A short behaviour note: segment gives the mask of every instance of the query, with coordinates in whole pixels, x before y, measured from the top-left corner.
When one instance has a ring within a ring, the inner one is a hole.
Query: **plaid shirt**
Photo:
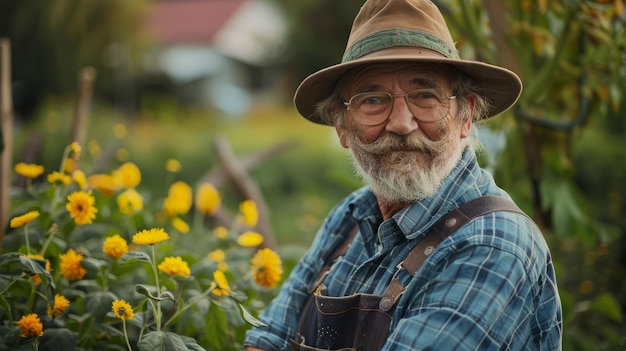
[[[494,212],[478,218],[465,225],[444,241],[427,259],[414,277],[403,271],[399,276],[406,288],[395,309],[388,339],[383,350],[559,350],[561,346],[562,323],[561,306],[549,250],[540,231],[526,216],[509,212]],[[357,190],[334,208],[317,234],[311,248],[293,270],[277,296],[259,317],[269,328],[254,328],[248,331],[245,344],[268,350],[289,350],[288,340],[295,335],[299,312],[307,296],[307,286],[314,281],[324,261],[358,222],[359,232],[346,254],[337,261],[322,283],[328,287],[328,296],[344,296],[356,293],[382,294],[400,263],[416,243],[423,239],[428,229],[439,217],[469,200],[485,195],[509,196],[497,187],[489,174],[478,166],[474,153],[467,150],[435,196],[415,203],[383,222],[374,194],[367,188]]]

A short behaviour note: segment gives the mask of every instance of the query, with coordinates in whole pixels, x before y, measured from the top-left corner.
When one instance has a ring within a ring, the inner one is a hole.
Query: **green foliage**
[[[283,267],[280,258],[257,265],[251,263],[251,258],[258,248],[241,240],[240,233],[252,233],[258,216],[253,209],[235,211],[235,218],[220,236],[214,235],[206,215],[221,208],[220,193],[205,195],[170,189],[166,199],[154,197],[141,187],[141,170],[128,162],[106,174],[81,175],[83,171],[74,167],[80,159],[81,148],[75,142],[64,150],[59,172],[50,172],[47,182],[33,184],[31,175],[24,189],[15,189],[13,200],[15,207],[7,237],[0,252],[0,318],[0,350],[15,349],[61,350],[87,349],[110,350],[240,350],[245,330],[252,325],[263,325],[255,316],[263,308],[277,281],[261,286],[255,276]],[[26,323],[33,314],[39,318],[37,322]],[[127,198],[129,192],[140,194],[138,198]]]

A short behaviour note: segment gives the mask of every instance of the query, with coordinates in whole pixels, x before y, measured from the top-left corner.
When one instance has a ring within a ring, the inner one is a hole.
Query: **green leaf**
[[[183,335],[179,335],[179,336],[184,343],[188,350],[193,351],[207,351],[199,345],[197,343],[195,339]]]
[[[171,351],[175,351],[179,350],[184,351],[188,350],[188,349],[181,337],[177,334],[170,332],[155,331],[146,333],[142,339],[138,342],[138,346],[140,351],[152,351],[156,350]]]
[[[59,350],[68,351],[74,351],[77,341],[75,335],[71,330],[64,328],[47,328],[44,333],[40,340],[39,351],[55,351]]]
[[[88,294],[85,298],[85,306],[87,306],[87,311],[94,316],[95,320],[101,320],[105,317],[108,312],[112,310],[112,302],[118,299],[116,295],[110,292],[93,292]]]
[[[138,261],[149,263],[151,263],[151,261],[149,255],[143,252],[128,252],[125,254],[119,260],[119,264],[125,264],[129,262]]]
[[[615,298],[615,297],[608,293],[606,293],[599,296],[592,301],[591,305],[591,309],[602,314],[607,317],[617,322],[621,322],[623,318],[619,302]]]
[[[142,284],[137,284],[135,287],[135,291],[140,294],[144,295],[149,298],[153,300],[158,300],[159,298],[151,293],[153,291],[157,292],[155,291],[157,290],[155,286],[146,285]]]
[[[47,273],[45,260],[41,260],[32,258],[29,258],[24,255],[20,255],[19,258],[20,262],[27,272],[33,274],[45,274]]]
[[[205,330],[206,335],[206,339],[211,349],[220,350],[225,350],[227,342],[226,338],[227,332],[227,320],[225,312],[218,308],[215,308],[216,305],[211,305],[209,311],[206,316],[206,320],[207,322]]]
[[[136,292],[156,301],[164,301],[166,300],[175,301],[174,295],[169,291],[162,291],[159,297],[158,297],[152,293],[156,293],[156,287],[154,286],[141,284],[137,284],[135,287]]]
[[[10,265],[8,264],[13,263],[19,261],[23,254],[22,254],[18,252],[11,252],[4,254],[0,255],[0,267],[4,267]]]
[[[242,318],[248,323],[255,327],[268,327],[268,326],[250,314],[247,310],[243,305],[238,303]]]

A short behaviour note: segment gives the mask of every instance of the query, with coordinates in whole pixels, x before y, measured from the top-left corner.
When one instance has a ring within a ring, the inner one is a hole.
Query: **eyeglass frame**
[[[370,124],[364,123],[357,117],[358,123],[368,126],[376,126],[387,122],[393,111],[394,101],[396,97],[403,97],[408,109],[413,115],[416,120],[423,123],[433,123],[438,122],[448,117],[450,105],[448,104],[446,113],[441,118],[433,120],[421,120],[413,110],[414,108],[423,109],[425,107],[421,107],[409,102],[408,97],[411,94],[418,92],[427,92],[433,94],[434,98],[443,106],[444,102],[448,102],[451,100],[456,99],[456,94],[445,96],[439,90],[431,88],[417,88],[402,94],[394,94],[382,91],[375,91],[358,93],[354,95],[347,101],[343,102],[347,110],[352,110],[359,113],[359,108],[351,108],[351,105],[355,97],[380,94],[388,95],[390,103],[389,110],[385,118],[380,120],[380,122]],[[374,116],[360,112],[361,116]]]

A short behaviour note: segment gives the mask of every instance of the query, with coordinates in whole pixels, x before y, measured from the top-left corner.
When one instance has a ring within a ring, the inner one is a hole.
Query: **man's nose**
[[[407,105],[406,100],[404,96],[394,96],[392,108],[386,127],[387,131],[400,135],[407,135],[417,130],[418,126],[417,120]]]

